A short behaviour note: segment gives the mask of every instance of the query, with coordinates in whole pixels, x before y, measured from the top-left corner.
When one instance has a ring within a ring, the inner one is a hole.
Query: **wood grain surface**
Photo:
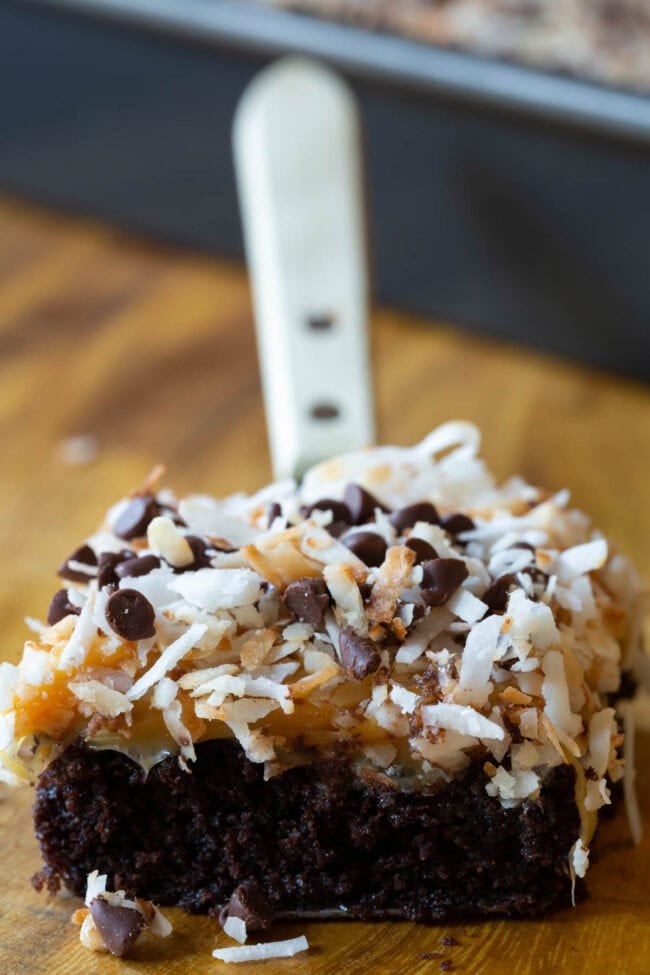
[[[44,616],[60,561],[97,522],[107,505],[140,481],[156,461],[167,464],[168,482],[179,490],[219,492],[260,487],[270,476],[247,281],[239,266],[133,240],[109,229],[0,200],[0,533],[2,658],[16,660],[26,635],[24,615]],[[551,488],[571,487],[575,503],[591,511],[597,523],[636,559],[646,580],[650,575],[650,389],[444,326],[380,309],[373,316],[373,365],[381,440],[409,444],[440,422],[457,416],[476,421],[484,428],[484,452],[500,478],[516,471]],[[312,950],[290,961],[243,965],[234,971],[318,975],[417,975],[447,970],[478,975],[564,972],[585,975],[647,975],[650,971],[650,775],[650,733],[638,735],[640,789],[647,837],[635,851],[622,814],[603,826],[587,903],[539,922],[500,921],[448,926],[340,923],[278,925],[274,938],[307,933]],[[69,918],[78,901],[60,897],[51,902],[31,889],[29,879],[40,863],[29,820],[30,793],[26,791],[0,801],[0,975],[86,975],[116,972],[167,975],[226,971],[209,953],[216,943],[230,943],[211,920],[168,911],[176,929],[168,941],[138,946],[129,962],[92,954],[81,947]],[[92,463],[71,467],[62,453],[62,440],[85,433],[96,439],[97,455]]]

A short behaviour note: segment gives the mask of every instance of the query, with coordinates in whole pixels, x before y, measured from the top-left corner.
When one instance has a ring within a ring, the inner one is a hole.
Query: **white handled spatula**
[[[300,476],[308,466],[328,456],[372,443],[374,436],[367,335],[367,268],[359,122],[354,96],[339,77],[319,64],[287,57],[261,72],[250,84],[238,104],[234,125],[234,152],[248,264],[252,280],[260,362],[273,467],[275,477]]]

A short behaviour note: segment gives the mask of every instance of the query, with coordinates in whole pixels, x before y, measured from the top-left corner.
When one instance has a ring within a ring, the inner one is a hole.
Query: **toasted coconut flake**
[[[599,778],[604,776],[609,763],[610,750],[612,746],[612,740],[616,732],[615,712],[613,708],[606,708],[592,715],[589,725],[589,763]]]
[[[401,593],[409,585],[411,572],[415,561],[415,552],[403,545],[388,548],[384,561],[378,570],[377,577],[367,607],[368,618],[376,622],[389,622],[393,619]]]
[[[549,719],[556,729],[560,729],[570,735],[577,735],[583,725],[580,716],[571,712],[569,697],[569,690],[566,677],[563,654],[559,651],[548,651],[542,661],[542,666],[545,676],[542,687],[542,693],[545,700],[545,712]]]
[[[199,694],[207,694],[212,689],[208,684],[215,679],[225,674],[232,675],[236,674],[238,669],[235,664],[224,664],[219,666],[192,671],[182,676],[178,681],[178,685],[184,690],[195,691]]]
[[[191,531],[199,535],[206,536],[227,542],[234,547],[238,547],[254,541],[259,533],[241,518],[227,512],[226,505],[206,496],[193,496],[182,500],[179,505],[179,513]]]
[[[367,758],[375,765],[383,769],[387,768],[394,762],[397,755],[397,750],[391,743],[371,743],[363,746],[363,751]]]
[[[526,708],[519,712],[519,731],[523,737],[534,740],[539,737],[538,720],[538,712],[536,708]]]
[[[260,598],[262,578],[250,569],[224,569],[204,568],[194,572],[190,572],[174,577],[168,587],[178,593],[189,603],[209,612],[238,607],[256,602]]]
[[[84,661],[97,635],[97,631],[93,617],[95,593],[91,591],[86,600],[80,614],[77,618],[73,631],[60,657],[60,666],[65,670],[71,670],[80,666]]]
[[[625,740],[625,758],[624,799],[631,835],[634,843],[638,845],[641,841],[643,833],[642,822],[636,787],[635,744],[635,724],[634,703],[627,702],[623,705],[622,710],[624,722]]]
[[[126,694],[130,702],[138,700],[182,660],[205,633],[206,627],[200,624],[194,624],[180,637],[166,648],[154,664],[133,686]]]
[[[295,700],[303,699],[311,694],[315,690],[342,673],[342,668],[328,657],[329,663],[324,665],[321,669],[301,679],[289,686],[290,690],[291,698]]]
[[[589,849],[581,841],[577,841],[572,848],[570,852],[570,865],[576,877],[584,878],[589,866]]]
[[[452,772],[458,771],[466,767],[470,760],[466,753],[467,749],[476,747],[479,743],[477,738],[451,730],[442,730],[436,737],[436,741],[432,742],[423,737],[417,737],[411,740],[412,748],[433,765],[438,766]]]
[[[94,870],[87,876],[87,886],[85,898],[85,904],[89,909],[92,900],[106,892],[107,879],[107,875],[100,875],[98,871]]]
[[[241,918],[233,916],[228,916],[223,927],[224,932],[230,937],[241,944],[244,944],[247,940],[248,935],[245,921]]]
[[[533,698],[528,694],[526,694],[514,686],[509,686],[499,693],[499,698],[508,704],[512,704],[525,706],[531,704]]]
[[[179,763],[186,772],[188,768],[187,762],[196,762],[196,755],[191,735],[183,720],[182,703],[177,697],[162,709],[163,719],[166,727],[173,739],[180,747]]]
[[[160,516],[153,519],[147,529],[147,537],[149,545],[154,554],[163,558],[172,566],[183,567],[191,565],[194,561],[194,555],[190,546],[183,534],[169,517]]]
[[[238,963],[252,961],[262,961],[267,959],[292,957],[300,952],[308,950],[309,946],[307,939],[303,936],[297,938],[274,942],[269,942],[232,948],[216,949],[212,952],[212,956],[218,960],[229,963]]]
[[[418,694],[410,691],[404,687],[398,684],[394,684],[390,691],[390,698],[405,714],[409,714],[413,713],[420,699]]]
[[[8,711],[13,705],[14,694],[19,678],[19,670],[17,666],[7,662],[0,662],[0,711]]]
[[[350,626],[362,634],[366,634],[368,630],[368,621],[364,608],[362,597],[353,572],[350,566],[342,564],[325,566],[323,577],[335,603],[335,614],[338,625],[342,628]]]
[[[502,740],[505,734],[503,728],[491,721],[471,707],[457,704],[439,703],[440,704],[421,706],[420,713],[424,724],[432,727],[452,730],[459,733],[480,738]]]
[[[483,618],[488,610],[488,606],[466,589],[461,588],[448,600],[447,605],[451,612],[460,619],[468,623],[473,623]]]
[[[267,628],[254,631],[243,643],[241,649],[241,663],[244,668],[248,670],[253,670],[261,665],[265,660],[275,641],[276,634],[274,630]]]
[[[499,656],[497,649],[501,626],[501,616],[491,616],[474,626],[468,636],[462,657],[459,686],[455,696],[457,702],[481,706],[487,702],[492,686],[489,681],[493,665]]]
[[[399,649],[396,655],[396,663],[410,665],[420,658],[435,637],[446,629],[453,618],[450,612],[444,607],[432,609],[413,629],[410,635]]]
[[[607,559],[608,551],[607,542],[602,538],[591,542],[580,544],[566,550],[559,555],[555,563],[555,571],[561,583],[566,583],[571,581],[577,576],[603,567]]]
[[[222,704],[225,699],[230,696],[239,697],[243,697],[246,692],[246,682],[243,675],[235,676],[223,675],[212,680],[207,685],[202,685],[192,693],[192,697],[199,697],[209,692],[207,704],[213,707],[217,707]]]
[[[133,709],[133,705],[125,694],[110,688],[96,680],[71,683],[69,686],[71,691],[79,701],[87,703],[92,706],[93,710],[104,717],[113,718],[129,712]]]
[[[510,621],[510,635],[518,655],[523,658],[527,656],[533,646],[543,650],[559,641],[559,633],[551,608],[542,603],[537,603],[527,598],[522,589],[515,589],[510,593],[507,609],[507,617]]]
[[[319,573],[312,563],[304,557],[295,544],[288,541],[280,541],[275,546],[264,551],[255,545],[249,545],[242,548],[241,553],[248,565],[275,588],[282,591],[292,582],[304,576],[315,576]]]
[[[604,806],[611,804],[611,795],[605,779],[601,779],[594,781],[589,780],[586,785],[586,793],[584,801],[584,807],[587,812],[594,812]]]
[[[283,636],[285,640],[303,642],[309,639],[313,633],[313,627],[307,623],[301,622],[294,622],[283,628]]]
[[[514,770],[510,773],[500,766],[496,773],[486,785],[486,792],[491,796],[497,796],[506,807],[515,805],[527,798],[534,798],[539,794],[540,783],[538,775],[533,770]]]
[[[81,925],[80,934],[80,943],[87,949],[97,953],[107,953],[108,949],[105,944],[91,914],[87,913]]]

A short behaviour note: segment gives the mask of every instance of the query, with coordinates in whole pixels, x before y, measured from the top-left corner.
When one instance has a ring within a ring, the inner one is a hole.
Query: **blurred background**
[[[0,0],[0,35],[0,548],[5,569],[0,599],[6,656],[15,656],[24,638],[23,615],[45,615],[58,562],[92,529],[110,503],[141,481],[156,462],[167,464],[167,480],[180,491],[254,490],[271,477],[232,157],[230,126],[241,92],[262,67],[289,52],[315,58],[341,72],[359,100],[364,139],[369,233],[376,304],[371,317],[372,372],[380,440],[410,443],[447,418],[465,417],[483,426],[486,456],[501,479],[516,471],[552,489],[569,486],[574,500],[650,574],[647,503],[650,492],[650,206],[650,8],[645,0],[345,0],[259,2],[205,0]]]

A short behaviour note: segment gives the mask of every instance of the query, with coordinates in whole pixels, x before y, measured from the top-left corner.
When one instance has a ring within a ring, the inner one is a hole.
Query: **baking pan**
[[[134,230],[237,257],[243,253],[231,158],[230,129],[235,103],[248,80],[270,59],[289,52],[318,57],[342,70],[360,98],[365,134],[376,290],[380,300],[647,379],[650,375],[650,275],[647,268],[650,231],[650,99],[536,71],[243,2],[219,0],[1,0],[0,7],[0,184],[30,197],[103,217]]]

